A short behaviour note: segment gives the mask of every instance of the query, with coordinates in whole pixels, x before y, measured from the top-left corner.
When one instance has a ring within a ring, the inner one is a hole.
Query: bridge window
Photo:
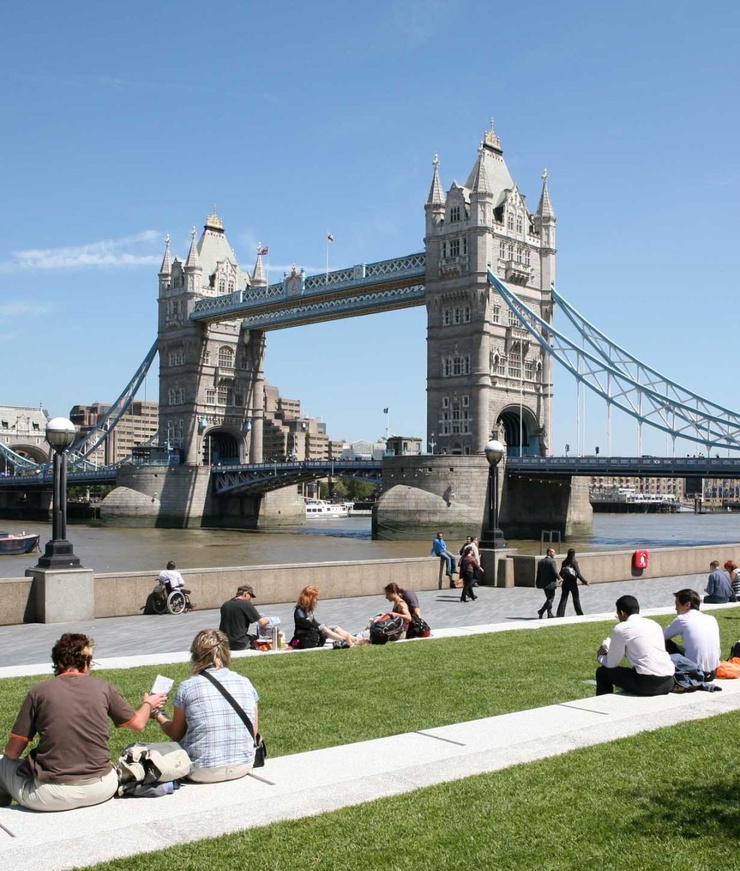
[[[506,365],[507,361],[505,356],[498,356],[495,360],[495,374],[502,376],[506,376]]]
[[[226,289],[225,279],[221,276],[218,280],[218,291],[220,294],[224,294]]]
[[[179,405],[184,403],[184,392],[182,388],[171,388],[168,392],[168,405]]]
[[[469,405],[469,396],[464,394],[461,398],[462,406],[463,408],[467,408]]]
[[[507,229],[512,230],[514,229],[514,218],[513,213],[509,212],[507,216]]]
[[[450,241],[450,257],[458,257],[460,253],[460,239],[454,239]]]
[[[243,393],[234,393],[234,405],[240,407],[244,405],[244,397]]]
[[[233,360],[234,356],[231,348],[224,346],[219,348],[218,357],[218,366],[222,368],[233,368]]]
[[[451,321],[451,314],[450,309],[444,309],[442,315],[442,322],[444,326],[450,325]]]
[[[492,312],[492,319],[493,323],[499,323],[502,321],[500,320],[501,314],[501,309],[499,304],[494,304]]]
[[[501,243],[500,241],[500,255],[499,255],[501,259],[505,259],[506,255],[506,243],[502,241]]]
[[[523,223],[522,218],[521,216],[517,216],[516,221],[516,231],[518,234],[522,234],[523,230]]]
[[[527,266],[531,266],[531,252],[529,248],[526,248],[524,252],[524,261]]]
[[[209,388],[206,391],[206,404],[212,405],[216,404],[216,393],[215,389]]]
[[[460,324],[462,319],[461,308],[454,308],[453,319],[454,324]]]
[[[535,380],[536,374],[536,369],[535,362],[531,360],[527,360],[525,363],[525,378],[531,381]]]
[[[180,366],[184,364],[184,359],[185,357],[183,348],[176,348],[168,351],[168,363],[170,367]]]
[[[453,206],[450,211],[450,222],[460,222],[460,206]]]
[[[519,322],[518,318],[515,312],[508,308],[507,315],[507,324],[509,327],[518,326]]]
[[[233,293],[235,288],[233,279],[228,282],[228,293]]]
[[[514,257],[514,246],[511,242],[508,246],[508,259],[513,261]]]
[[[442,400],[442,408],[446,410],[449,406],[449,397],[443,397]]]
[[[509,359],[508,372],[509,377],[520,379],[522,374],[522,369],[521,358],[518,356],[514,356]]]

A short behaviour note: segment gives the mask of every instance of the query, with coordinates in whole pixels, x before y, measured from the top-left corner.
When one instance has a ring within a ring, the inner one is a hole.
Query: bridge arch
[[[219,426],[209,429],[204,433],[202,445],[202,464],[207,465],[233,465],[244,461],[244,437],[239,431],[229,427]]]
[[[31,461],[38,464],[43,464],[49,461],[48,452],[39,446],[27,444],[13,444],[8,446],[12,451],[22,457],[26,457]],[[12,460],[9,460],[0,453],[0,471],[13,474],[15,470]]]
[[[539,456],[543,453],[540,441],[540,427],[534,414],[528,407],[512,404],[505,407],[499,415],[497,422],[502,429],[508,455],[512,457],[525,456]]]

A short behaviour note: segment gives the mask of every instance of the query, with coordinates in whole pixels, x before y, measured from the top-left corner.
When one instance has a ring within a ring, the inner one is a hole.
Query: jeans
[[[447,551],[443,551],[445,552],[437,555],[446,562],[446,574],[450,576],[455,573],[456,569],[456,558],[451,554]]]

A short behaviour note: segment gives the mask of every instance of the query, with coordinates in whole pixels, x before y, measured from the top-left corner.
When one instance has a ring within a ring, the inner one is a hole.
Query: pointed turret
[[[439,157],[435,154],[433,162],[433,178],[428,199],[425,205],[427,234],[431,232],[434,227],[443,223],[445,211],[445,197],[439,175]]]
[[[440,162],[437,154],[435,154],[433,162],[434,171],[433,172],[433,178],[427,203],[427,205],[440,205],[444,206],[445,198],[439,174],[439,166]]]
[[[170,237],[167,233],[165,241],[165,250],[159,274],[161,276],[170,276],[172,268],[170,246]]]
[[[485,165],[484,152],[484,145],[482,142],[479,147],[479,156],[478,161],[473,173],[471,191],[474,193],[492,194],[492,190],[489,183]]]
[[[539,203],[536,214],[541,218],[550,218],[554,219],[556,217],[552,205],[550,198],[548,186],[548,170],[545,168],[542,174],[543,187]]]
[[[251,284],[254,286],[267,286],[267,277],[263,265],[262,256],[267,250],[267,248],[263,248],[259,242],[257,248],[257,256],[255,266],[251,278]]]
[[[191,269],[200,268],[200,261],[196,241],[196,228],[193,226],[191,233],[191,243],[185,265],[186,270]]]

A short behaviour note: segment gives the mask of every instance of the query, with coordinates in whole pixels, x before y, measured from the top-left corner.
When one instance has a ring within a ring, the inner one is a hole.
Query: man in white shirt
[[[626,595],[617,599],[616,608],[619,623],[614,628],[608,643],[601,646],[596,655],[601,664],[596,673],[596,695],[612,693],[615,686],[635,695],[648,696],[667,694],[673,689],[675,666],[666,650],[662,629],[655,621],[639,616],[639,603],[635,597]],[[633,668],[623,667],[619,664],[626,657]]]
[[[167,563],[166,569],[159,573],[159,581],[166,586],[168,593],[184,588],[185,582],[180,572],[176,570],[176,565],[172,560]]]
[[[666,642],[666,648],[669,654],[680,654],[695,663],[704,674],[705,681],[713,681],[720,659],[720,634],[717,620],[713,616],[700,612],[700,598],[697,592],[692,589],[683,589],[675,593],[675,609],[678,616],[663,631]],[[683,649],[669,639],[682,636]]]

